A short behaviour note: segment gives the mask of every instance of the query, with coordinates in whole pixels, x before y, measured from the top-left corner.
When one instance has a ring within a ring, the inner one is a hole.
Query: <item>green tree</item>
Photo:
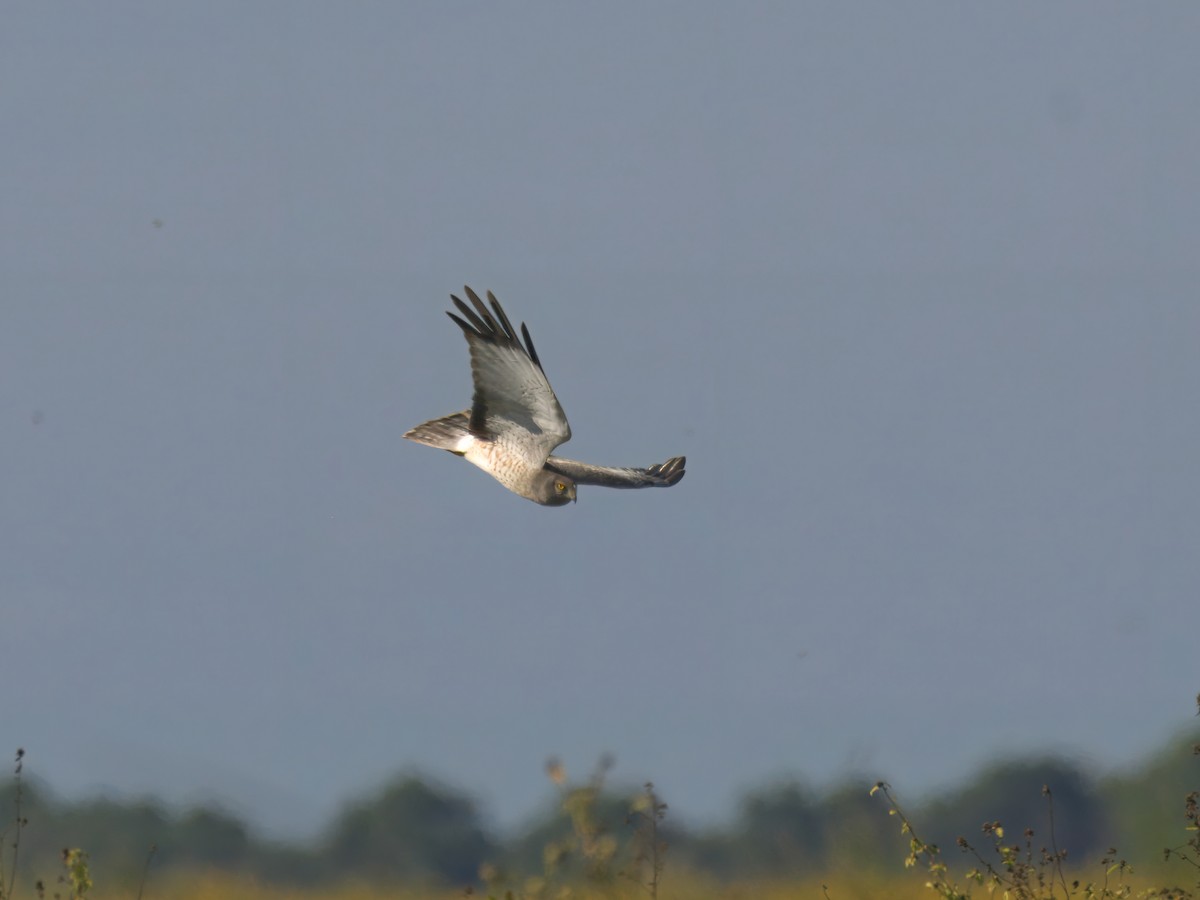
[[[378,798],[349,805],[338,817],[331,828],[326,845],[326,854],[332,866],[343,873],[374,878],[398,878],[432,880],[456,884],[476,881],[480,865],[491,852],[492,844],[482,827],[474,804],[468,797],[442,786],[433,786],[418,777],[404,777],[388,785]]]
[[[145,800],[123,803],[108,799],[96,799],[62,808],[54,824],[54,837],[58,845],[85,848],[92,859],[91,867],[100,881],[109,882],[115,880],[128,883],[137,879],[143,870],[150,845],[159,845],[165,862],[174,855],[171,839],[172,821],[158,800]]]
[[[824,866],[826,849],[820,801],[808,788],[796,781],[788,781],[758,790],[745,796],[741,803],[735,833],[730,850],[734,869],[753,874],[796,877],[812,874]]]
[[[1161,860],[1163,848],[1180,845],[1189,837],[1185,831],[1184,798],[1189,793],[1200,789],[1200,757],[1196,748],[1200,746],[1200,730],[1193,730],[1179,735],[1143,765],[1132,771],[1105,779],[1101,784],[1101,791],[1114,822],[1121,829],[1114,841],[1122,855],[1131,860]]]
[[[1033,829],[1033,847],[1068,849],[1068,862],[1097,859],[1116,839],[1095,784],[1071,761],[1055,758],[1043,758],[998,763],[984,770],[964,788],[926,806],[917,817],[928,824],[929,838],[941,846],[944,858],[951,863],[955,858],[951,851],[959,835],[978,845],[984,823],[1000,822],[1012,843],[1023,842],[1024,829]],[[1045,786],[1052,791],[1054,820],[1052,835],[1048,799],[1042,792]]]
[[[823,797],[818,813],[823,829],[823,840],[827,849],[825,861],[829,871],[867,871],[891,872],[908,849],[908,839],[901,835],[897,821],[885,815],[881,815],[878,801],[871,796],[872,781],[854,779],[846,781]]]
[[[241,821],[226,813],[208,808],[196,808],[185,814],[172,829],[172,845],[182,860],[230,869],[242,867],[253,849],[246,826]]]

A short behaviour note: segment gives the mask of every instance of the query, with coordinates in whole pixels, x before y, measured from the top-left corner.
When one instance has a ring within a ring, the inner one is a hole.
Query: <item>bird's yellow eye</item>
[[[565,484],[561,482],[556,482],[555,487],[556,491],[561,492],[565,492],[566,488]]]

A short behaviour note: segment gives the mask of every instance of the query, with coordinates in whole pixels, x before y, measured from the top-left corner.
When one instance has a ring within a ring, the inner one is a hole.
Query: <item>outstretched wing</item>
[[[474,309],[455,296],[450,297],[463,317],[447,313],[462,329],[469,345],[474,386],[474,392],[469,427],[476,436],[492,439],[503,437],[517,438],[530,450],[540,456],[569,439],[572,434],[565,415],[545,375],[526,326],[521,326],[523,345],[499,303],[491,292],[487,295],[493,311],[488,309],[474,291],[466,286],[465,291]],[[513,436],[513,429],[519,429],[528,435]]]
[[[669,487],[679,482],[685,474],[686,457],[674,457],[663,463],[644,468],[603,467],[550,455],[546,461],[545,468],[571,478],[578,484],[587,484],[615,488]]]

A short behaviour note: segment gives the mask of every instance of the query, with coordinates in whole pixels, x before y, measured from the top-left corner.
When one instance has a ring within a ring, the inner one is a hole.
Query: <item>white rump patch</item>
[[[470,449],[475,444],[475,437],[470,434],[466,434],[458,439],[453,448],[455,452],[464,453]]]

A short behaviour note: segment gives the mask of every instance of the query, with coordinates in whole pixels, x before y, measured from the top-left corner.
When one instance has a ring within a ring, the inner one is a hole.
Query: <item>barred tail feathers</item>
[[[469,411],[462,411],[423,423],[405,433],[403,437],[421,444],[463,455],[475,440],[469,429]]]

